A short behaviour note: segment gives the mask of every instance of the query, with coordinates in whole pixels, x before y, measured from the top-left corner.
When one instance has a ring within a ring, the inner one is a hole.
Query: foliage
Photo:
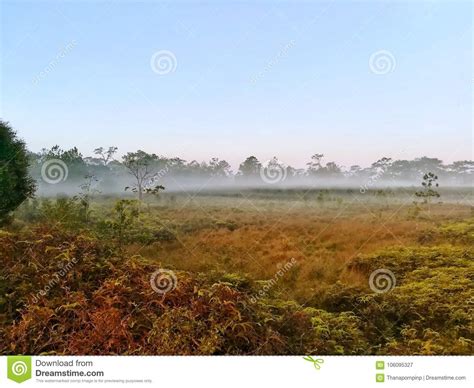
[[[28,173],[29,161],[26,149],[25,143],[17,138],[16,134],[7,122],[0,121],[0,224],[4,223],[8,220],[11,213],[14,210],[23,202],[34,195],[35,188],[34,182],[30,177]]]
[[[474,345],[472,327],[472,306],[469,301],[473,298],[472,285],[474,281],[474,252],[471,248],[446,245],[426,248],[419,247],[386,249],[374,255],[360,256],[349,264],[349,268],[363,273],[368,277],[371,272],[379,268],[390,269],[396,276],[396,285],[391,291],[380,294],[367,294],[351,300],[353,311],[365,320],[367,339],[382,338],[378,354],[470,354]]]
[[[293,301],[280,299],[278,291],[271,291],[255,303],[250,301],[261,285],[245,276],[229,273],[195,273],[175,270],[178,279],[177,288],[164,295],[155,294],[149,283],[151,274],[161,267],[160,263],[153,264],[138,256],[119,256],[98,240],[87,234],[68,233],[63,230],[44,226],[19,233],[0,232],[0,258],[4,264],[0,271],[0,321],[0,353],[57,354],[359,354],[469,354],[472,348],[471,306],[468,301],[472,299],[473,251],[465,246],[445,245],[427,248],[400,248],[386,249],[375,254],[359,256],[348,264],[348,270],[368,276],[374,269],[389,268],[397,275],[397,287],[384,294],[374,294],[369,290],[339,282],[325,290],[319,299],[309,303],[312,307],[304,307]],[[116,205],[119,224],[130,225],[136,214],[133,202],[121,202]],[[74,257],[76,264],[49,289],[46,295],[39,294],[52,277]]]
[[[364,345],[357,318],[350,314],[333,314],[314,309],[304,308],[296,304],[274,300],[267,304],[250,304],[251,286],[241,283],[240,290],[227,281],[212,281],[202,274],[198,276],[182,271],[176,271],[178,280],[177,288],[164,295],[157,295],[149,285],[150,275],[160,266],[147,264],[138,257],[119,259],[102,247],[100,242],[85,235],[67,234],[59,230],[41,228],[21,236],[3,232],[0,235],[0,257],[5,264],[0,273],[2,294],[6,296],[1,302],[0,354],[22,353],[33,354],[293,354],[297,352],[341,353],[358,353]],[[38,293],[55,273],[74,257],[77,263],[44,296]],[[309,340],[302,343],[300,338],[307,335]],[[33,302],[33,295],[39,300]]]

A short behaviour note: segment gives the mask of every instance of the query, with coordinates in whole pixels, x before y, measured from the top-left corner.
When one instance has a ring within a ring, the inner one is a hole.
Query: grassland
[[[0,353],[64,354],[438,354],[472,354],[474,345],[472,323],[474,259],[474,216],[471,190],[444,190],[440,200],[429,204],[414,204],[410,189],[372,190],[362,194],[356,190],[298,190],[294,189],[180,194],[167,193],[139,204],[132,200],[98,197],[85,207],[80,201],[68,198],[31,201],[18,210],[15,223],[0,233],[0,255],[5,264],[0,273]],[[176,273],[176,288],[162,295],[155,293],[150,284],[150,275],[160,267]],[[369,281],[371,274],[380,269],[392,271],[396,283],[386,292],[375,292]],[[43,295],[39,293],[52,278],[58,279]],[[56,276],[61,268],[67,268],[64,275]]]

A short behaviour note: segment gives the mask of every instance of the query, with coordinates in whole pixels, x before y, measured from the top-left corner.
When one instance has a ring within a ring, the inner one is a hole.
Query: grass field
[[[472,304],[473,298],[474,218],[471,189],[444,189],[439,201],[415,204],[412,189],[372,190],[363,194],[356,189],[295,190],[250,190],[230,192],[167,193],[139,205],[135,200],[104,197],[94,198],[86,209],[74,198],[32,200],[17,211],[17,219],[7,230],[1,232],[0,256],[8,263],[2,270],[0,280],[4,298],[0,300],[2,353],[93,354],[471,354],[473,349]],[[157,293],[150,285],[150,276],[159,269],[173,272],[173,287],[165,293]],[[381,271],[383,276],[378,281],[375,275]]]

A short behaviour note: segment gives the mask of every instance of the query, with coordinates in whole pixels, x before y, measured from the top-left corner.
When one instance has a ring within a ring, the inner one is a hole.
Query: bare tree
[[[143,194],[147,185],[153,181],[157,174],[155,171],[156,164],[158,157],[154,154],[149,154],[140,150],[139,151],[131,153],[130,152],[123,156],[123,164],[136,181],[135,185],[132,187],[132,191],[137,192],[140,202],[143,198]],[[125,190],[131,189],[130,187],[126,187]]]

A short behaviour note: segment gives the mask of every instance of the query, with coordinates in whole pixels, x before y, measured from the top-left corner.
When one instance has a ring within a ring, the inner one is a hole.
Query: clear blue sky
[[[381,1],[359,2],[344,1],[324,2],[269,1],[221,2],[212,0],[204,2],[103,1],[49,2],[1,1],[1,117],[11,123],[33,151],[58,144],[65,148],[76,146],[87,156],[98,146],[117,145],[121,153],[139,148],[162,155],[202,160],[215,156],[228,160],[234,167],[247,156],[253,154],[263,161],[275,156],[287,163],[301,168],[314,153],[325,153],[326,161],[334,160],[343,165],[360,164],[364,166],[381,157],[410,158],[426,155],[449,161],[472,158],[472,4],[468,2],[393,2]],[[162,76],[153,72],[150,61],[154,53],[161,50],[171,51],[176,59],[172,71]],[[370,56],[382,50],[389,53],[388,71],[374,72]]]

